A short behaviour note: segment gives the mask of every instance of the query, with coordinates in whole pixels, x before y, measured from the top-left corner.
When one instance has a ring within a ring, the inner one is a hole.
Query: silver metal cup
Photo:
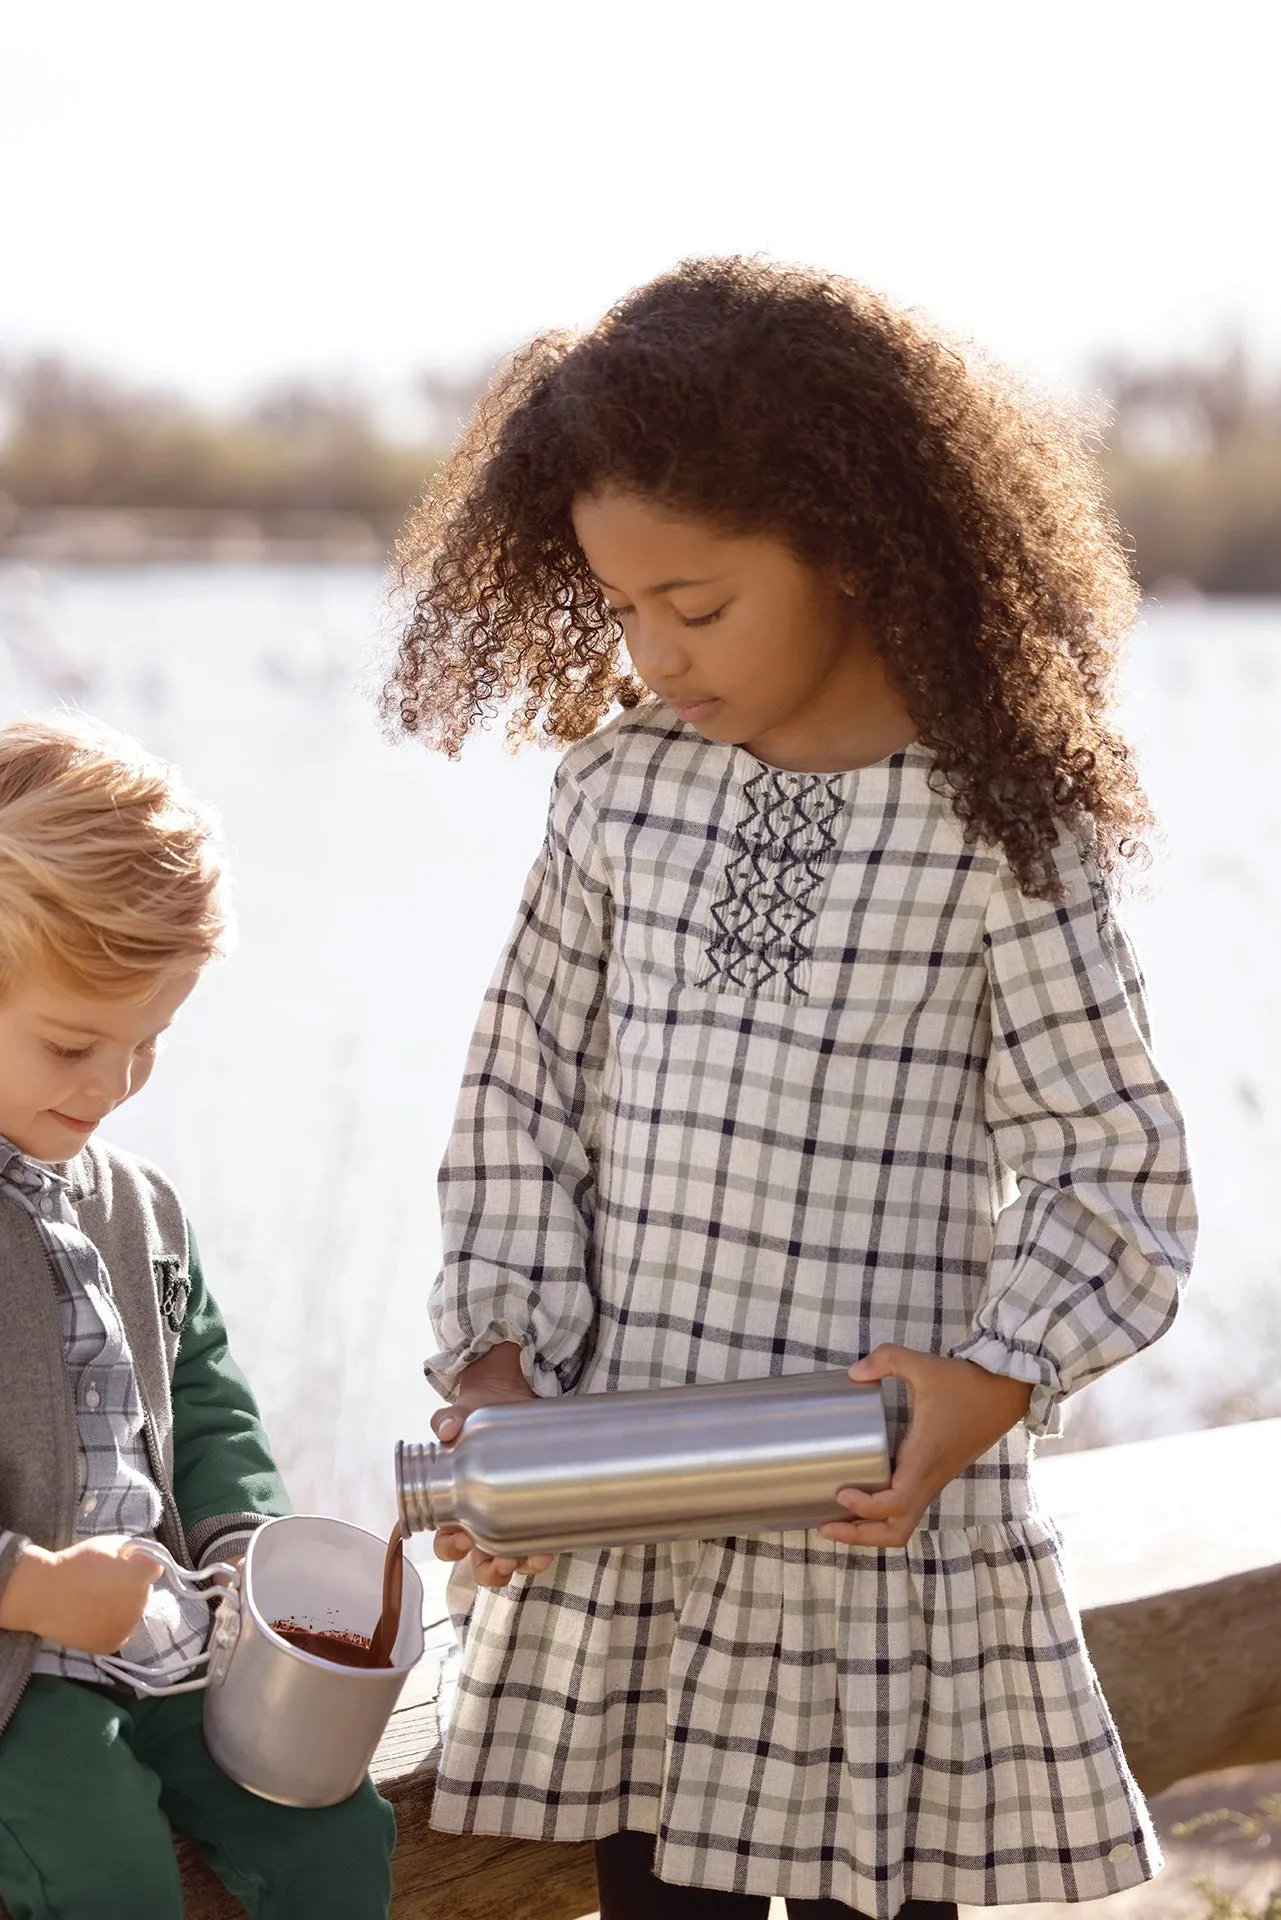
[[[207,1654],[208,1672],[199,1678],[159,1683],[143,1669],[103,1659],[103,1669],[145,1694],[159,1696],[205,1689],[204,1728],[209,1749],[222,1769],[246,1789],[268,1800],[296,1807],[324,1807],[346,1799],[361,1784],[409,1673],[423,1656],[423,1590],[418,1572],[406,1557],[400,1627],[388,1669],[338,1667],[291,1644],[271,1629],[275,1619],[317,1631],[344,1630],[371,1636],[380,1616],[386,1541],[347,1523],[323,1517],[294,1515],[267,1522],[252,1534],[240,1575],[222,1593]],[[203,1577],[178,1568],[175,1584],[189,1589]],[[167,1554],[147,1543],[138,1549],[168,1562]]]
[[[380,1614],[386,1541],[349,1524],[322,1517],[292,1516],[269,1522],[252,1535],[243,1571],[239,1600],[222,1641],[218,1621],[204,1716],[206,1740],[216,1761],[234,1780],[262,1797],[296,1807],[322,1807],[342,1801],[359,1787],[408,1676],[423,1654],[422,1589],[417,1570],[406,1559],[400,1628],[389,1669],[342,1668],[293,1646],[272,1630],[271,1620],[288,1620],[316,1631],[337,1629],[372,1635]]]

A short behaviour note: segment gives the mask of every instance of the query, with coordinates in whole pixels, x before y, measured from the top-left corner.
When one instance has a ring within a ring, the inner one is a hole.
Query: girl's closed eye
[[[728,602],[726,604],[704,615],[698,616],[688,616],[677,611],[677,616],[684,628],[700,628],[709,626],[720,619],[726,613]],[[634,615],[636,610],[634,606],[617,606],[610,603],[609,612],[621,622]]]

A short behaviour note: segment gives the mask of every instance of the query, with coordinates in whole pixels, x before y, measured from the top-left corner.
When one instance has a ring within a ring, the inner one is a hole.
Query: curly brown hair
[[[497,380],[400,542],[401,580],[414,602],[381,702],[386,722],[453,756],[471,728],[510,704],[509,736],[567,743],[592,733],[613,703],[633,706],[642,694],[626,665],[621,628],[587,566],[570,521],[574,499],[610,487],[630,491],[728,532],[769,534],[830,577],[857,581],[875,642],[934,762],[934,780],[974,839],[1000,845],[1029,895],[1056,894],[1052,850],[1062,828],[1089,842],[1105,871],[1138,854],[1151,817],[1125,741],[1106,723],[1119,645],[1136,616],[1137,594],[1081,417],[852,283],[820,272],[731,257],[688,261],[622,300],[586,335],[546,334],[524,349]]]

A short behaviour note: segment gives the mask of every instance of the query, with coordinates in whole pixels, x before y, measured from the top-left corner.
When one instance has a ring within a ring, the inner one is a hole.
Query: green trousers
[[[350,1799],[328,1810],[301,1810],[274,1805],[238,1787],[213,1761],[203,1739],[201,1694],[147,1701],[53,1677],[34,1676],[0,1742],[0,1895],[15,1920],[181,1920],[184,1906],[169,1824],[191,1837],[215,1872],[255,1920],[385,1920],[389,1910],[394,1817],[368,1780]]]

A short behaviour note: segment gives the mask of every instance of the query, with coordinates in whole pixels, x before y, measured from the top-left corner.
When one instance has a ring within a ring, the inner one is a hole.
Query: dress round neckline
[[[762,759],[743,746],[726,743],[732,756],[744,763],[755,773],[768,772],[780,777],[799,780],[818,779],[826,781],[853,779],[863,775],[880,771],[892,772],[925,752],[919,741],[915,740],[875,761],[844,769],[786,769]]]

